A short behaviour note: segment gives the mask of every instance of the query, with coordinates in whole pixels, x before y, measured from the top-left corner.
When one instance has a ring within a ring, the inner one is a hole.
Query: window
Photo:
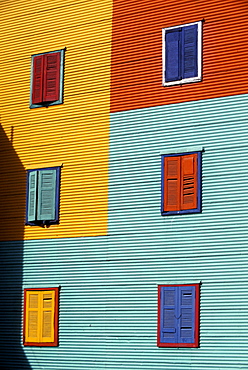
[[[49,168],[33,170],[29,170],[27,176],[27,191],[26,214],[26,224],[33,225],[47,225],[57,223],[59,222],[59,196],[60,174],[60,167],[55,167],[53,168]]]
[[[32,55],[31,85],[30,108],[34,108],[58,104],[62,104],[63,100],[63,78],[64,56],[64,50],[55,51],[47,53]]]
[[[24,312],[23,339],[24,345],[33,346],[58,346],[58,298],[59,288],[50,288],[48,289],[24,289]]]
[[[164,86],[201,81],[202,57],[202,22],[192,23],[176,27],[165,28],[162,30],[163,34],[163,84]]]
[[[201,152],[194,152],[190,153],[176,154],[166,155],[162,155],[162,187],[161,211],[162,215],[166,215],[190,213],[196,213],[201,212]]]
[[[158,285],[158,326],[157,345],[160,347],[199,347],[199,284],[191,284],[189,285]]]

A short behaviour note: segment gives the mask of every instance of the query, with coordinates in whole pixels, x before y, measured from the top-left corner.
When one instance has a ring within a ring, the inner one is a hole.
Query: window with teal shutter
[[[47,168],[41,169],[29,170],[27,176],[27,190],[26,213],[26,224],[31,225],[47,225],[59,222],[59,198],[60,176],[60,167],[55,167],[51,168]]]
[[[158,322],[157,345],[160,347],[199,347],[199,284],[190,284],[188,285],[158,285]]]
[[[37,185],[37,171],[33,171],[29,173],[28,182],[28,210],[27,214],[28,218],[28,221],[32,221],[35,220],[36,216],[36,205]]]
[[[163,28],[163,85],[168,86],[186,83],[201,81],[202,77],[202,21],[173,27]]]

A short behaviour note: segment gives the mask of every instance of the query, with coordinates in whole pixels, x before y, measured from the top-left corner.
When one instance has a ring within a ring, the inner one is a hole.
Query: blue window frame
[[[45,225],[54,224],[59,222],[59,200],[60,178],[60,167],[54,167],[50,168],[45,168],[30,170],[27,173],[27,186],[26,209],[26,225]]]
[[[164,28],[163,31],[163,85],[166,86],[201,81],[202,77],[201,75],[202,65],[202,21],[174,27]]]
[[[158,285],[158,322],[157,345],[160,347],[199,347],[199,284],[190,284],[188,285]]]
[[[192,152],[172,154],[166,154],[161,156],[161,214],[164,216],[179,214],[194,213],[200,213],[202,206],[201,196],[202,188],[201,180],[202,164],[201,166],[202,158],[202,154],[201,150],[196,152]]]

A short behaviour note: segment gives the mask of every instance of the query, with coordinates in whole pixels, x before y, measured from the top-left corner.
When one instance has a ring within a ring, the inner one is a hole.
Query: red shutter
[[[44,85],[43,102],[48,102],[55,101],[59,100],[60,90],[60,54],[59,52],[57,53],[44,54]]]
[[[197,208],[197,154],[192,154],[190,155],[186,155],[181,157],[181,182],[182,180],[181,189],[181,210],[193,209]]]
[[[175,157],[165,157],[164,160],[164,212],[171,211],[180,211],[180,156]]]
[[[38,104],[42,103],[43,99],[43,93],[42,95],[43,89],[43,76],[44,60],[44,56],[42,55],[38,55],[40,56],[35,56],[33,59],[33,68],[32,95],[32,104]]]

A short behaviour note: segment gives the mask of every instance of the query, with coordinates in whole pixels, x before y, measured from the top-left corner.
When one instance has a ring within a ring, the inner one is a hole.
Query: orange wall
[[[205,0],[180,0],[176,1],[152,0],[115,0],[113,12],[113,29],[111,90],[111,112],[168,104],[248,93],[248,81],[247,77],[248,69],[248,47],[247,28],[248,2],[243,0],[225,0],[221,1]],[[203,28],[203,78],[202,82],[167,87],[162,87],[162,28],[198,21],[204,19]]]

